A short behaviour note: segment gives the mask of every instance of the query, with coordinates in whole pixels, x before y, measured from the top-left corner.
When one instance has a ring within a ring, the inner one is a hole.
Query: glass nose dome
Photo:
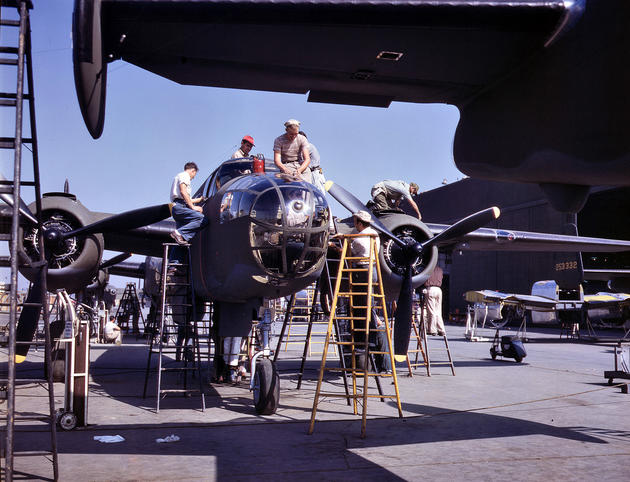
[[[263,268],[270,274],[280,277],[292,277],[306,274],[315,269],[324,258],[327,246],[330,212],[324,195],[309,183],[298,181],[291,177],[280,175],[268,176],[240,194],[238,213],[244,212],[247,204],[251,205],[248,210],[252,222],[250,230],[251,245],[256,258]]]

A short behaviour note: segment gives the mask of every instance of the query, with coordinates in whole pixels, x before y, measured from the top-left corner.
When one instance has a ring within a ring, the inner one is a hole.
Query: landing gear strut
[[[251,376],[250,389],[253,393],[254,402],[256,413],[263,415],[270,415],[275,413],[279,405],[280,391],[280,378],[276,366],[270,358],[271,354],[270,346],[271,318],[270,311],[266,308],[262,320],[258,325],[256,329],[256,334],[262,350],[257,352],[252,358],[251,363]]]

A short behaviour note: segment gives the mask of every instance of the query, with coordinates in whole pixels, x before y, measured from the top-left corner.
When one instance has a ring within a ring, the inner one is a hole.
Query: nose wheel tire
[[[265,358],[257,363],[255,374],[253,394],[256,413],[263,415],[270,415],[276,412],[279,402],[280,395],[279,391],[280,385],[280,379],[275,364],[270,360]]]

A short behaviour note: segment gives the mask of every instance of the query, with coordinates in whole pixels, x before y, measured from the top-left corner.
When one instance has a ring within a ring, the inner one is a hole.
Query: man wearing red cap
[[[242,139],[240,148],[231,156],[231,159],[241,158],[248,157],[249,153],[254,145],[254,140],[251,136],[247,135]]]

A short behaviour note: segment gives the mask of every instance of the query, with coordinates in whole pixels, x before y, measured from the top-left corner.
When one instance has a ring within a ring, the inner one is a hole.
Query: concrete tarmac
[[[404,418],[399,418],[394,402],[369,399],[366,439],[360,437],[361,421],[343,399],[331,398],[320,401],[313,435],[307,435],[321,355],[309,356],[302,388],[296,389],[302,347],[295,345],[280,354],[281,402],[275,416],[256,416],[247,382],[237,386],[204,382],[207,409],[202,413],[199,397],[170,396],[162,401],[159,414],[155,410],[155,374],[149,384],[150,397],[141,398],[148,350],[142,341],[127,335],[123,346],[95,345],[92,350],[88,427],[58,433],[60,480],[304,480],[590,480],[628,480],[630,476],[630,395],[621,393],[619,386],[609,386],[602,372],[613,369],[613,345],[575,343],[558,339],[558,331],[528,332],[535,342],[525,344],[528,354],[521,364],[509,359],[493,361],[489,355],[490,342],[466,342],[462,326],[447,326],[457,376],[452,376],[448,366],[433,366],[431,378],[419,367],[409,378],[407,368],[400,364],[397,369]],[[15,450],[32,450],[49,447],[49,433],[45,426],[30,421],[16,432]],[[46,392],[41,385],[30,384],[18,387],[16,406],[19,412],[46,411]],[[16,457],[16,478],[52,478],[52,463],[41,457]],[[36,376],[41,370],[42,352],[33,354],[20,368],[22,376]],[[429,351],[432,361],[446,360],[441,337],[429,339]],[[340,377],[327,376],[323,390],[343,393]],[[125,441],[118,443],[100,443],[94,436],[121,435]],[[56,384],[57,407],[63,407],[63,385]],[[174,434],[180,441],[157,444],[156,440]],[[384,391],[393,393],[392,379],[383,379]]]

